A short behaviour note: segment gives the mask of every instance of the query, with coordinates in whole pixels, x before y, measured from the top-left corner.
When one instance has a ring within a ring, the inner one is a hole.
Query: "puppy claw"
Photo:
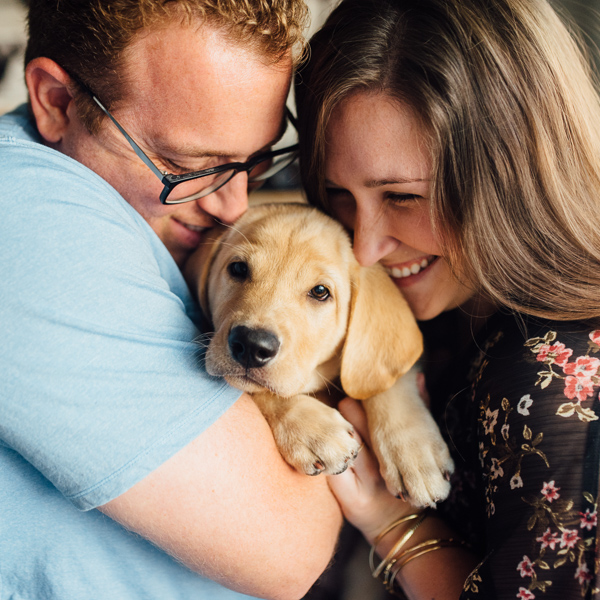
[[[332,474],[334,475],[338,475],[345,472],[350,464],[352,463],[347,463],[349,464],[344,465],[342,469],[336,472]]]
[[[310,397],[300,395],[293,398],[293,402],[285,415],[272,428],[280,450],[285,460],[299,471],[311,475],[316,475],[320,473],[333,474],[342,473],[352,462],[358,453],[359,443],[352,434],[354,429],[342,416],[338,411]]]

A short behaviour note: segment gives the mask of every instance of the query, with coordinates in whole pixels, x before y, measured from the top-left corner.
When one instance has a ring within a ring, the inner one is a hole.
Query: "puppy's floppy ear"
[[[352,296],[349,321],[341,362],[341,380],[342,386],[348,395],[357,399],[363,400],[389,389],[398,379],[411,368],[421,355],[423,348],[422,336],[415,319],[407,303],[383,268],[378,265],[366,268],[356,265],[355,273],[352,284]]]
[[[187,261],[183,273],[185,278],[192,292],[196,296],[204,315],[207,319],[211,320],[210,309],[208,299],[208,280],[211,267],[216,257],[221,244],[221,240],[229,229],[227,227],[219,225],[209,231],[206,237],[195,252],[191,256]]]

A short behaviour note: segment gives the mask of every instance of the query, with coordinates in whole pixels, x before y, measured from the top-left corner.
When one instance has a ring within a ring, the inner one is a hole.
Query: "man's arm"
[[[250,595],[280,599],[301,598],[328,564],[333,552],[341,522],[341,512],[328,487],[325,477],[307,477],[296,472],[283,461],[276,447],[269,427],[251,398],[244,394],[227,412],[193,442],[125,493],[101,507],[100,510],[129,529],[138,533],[181,561],[193,570],[230,588]]]

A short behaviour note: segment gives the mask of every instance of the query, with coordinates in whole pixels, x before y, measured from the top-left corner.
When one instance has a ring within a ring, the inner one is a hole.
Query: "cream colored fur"
[[[253,206],[233,227],[220,229],[191,257],[185,272],[215,330],[206,352],[206,367],[209,374],[224,377],[230,384],[252,394],[271,427],[282,455],[293,466],[306,474],[340,473],[353,461],[359,448],[350,425],[337,411],[314,397],[341,384],[345,393],[364,402],[371,438],[388,488],[395,495],[408,495],[415,505],[431,505],[447,496],[450,488],[446,476],[454,467],[434,420],[420,398],[416,384],[417,370],[413,367],[422,352],[422,337],[408,306],[390,278],[379,266],[363,268],[355,261],[348,236],[336,221],[301,203]],[[230,333],[237,325],[270,332],[280,343],[276,355],[263,366],[246,366],[233,358],[229,343]],[[247,266],[247,277],[232,276],[228,268],[233,261]],[[312,297],[310,291],[321,285],[331,293],[324,301]]]

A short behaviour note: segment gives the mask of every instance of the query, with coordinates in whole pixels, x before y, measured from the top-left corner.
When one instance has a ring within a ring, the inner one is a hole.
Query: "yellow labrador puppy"
[[[449,495],[447,476],[454,468],[446,446],[433,419],[418,394],[414,365],[422,351],[422,337],[406,302],[381,267],[362,268],[354,258],[349,237],[338,223],[306,204],[272,204],[253,207],[230,228],[223,228],[196,252],[187,265],[186,275],[214,329],[205,357],[208,372],[251,394],[271,426],[282,456],[299,471],[310,474],[343,472],[359,451],[351,426],[335,409],[316,399],[320,392],[341,385],[346,394],[364,402],[373,447],[389,490],[395,495],[407,495],[416,506],[432,505]]]

